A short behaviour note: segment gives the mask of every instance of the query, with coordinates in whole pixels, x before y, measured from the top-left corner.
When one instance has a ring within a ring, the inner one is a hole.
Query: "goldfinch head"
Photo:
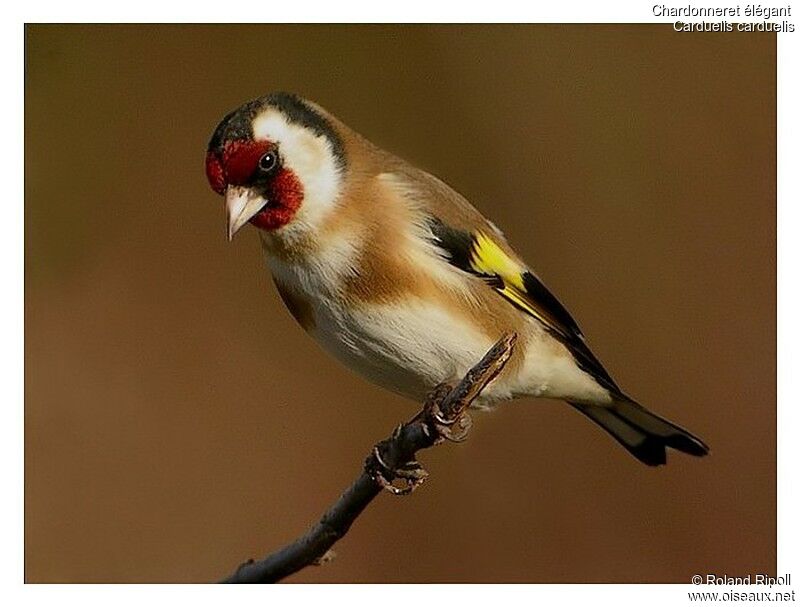
[[[317,106],[292,94],[274,93],[248,102],[224,117],[215,130],[209,142],[206,158],[206,174],[213,191],[225,196],[229,240],[247,222],[265,231],[293,230],[298,231],[314,230],[334,207],[341,190],[347,164],[343,142],[326,112]]]

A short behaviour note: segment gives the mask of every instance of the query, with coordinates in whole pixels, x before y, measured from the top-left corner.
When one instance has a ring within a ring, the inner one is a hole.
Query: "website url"
[[[746,591],[704,592],[688,592],[688,597],[690,602],[790,602],[796,602],[795,590],[783,592],[775,591]]]

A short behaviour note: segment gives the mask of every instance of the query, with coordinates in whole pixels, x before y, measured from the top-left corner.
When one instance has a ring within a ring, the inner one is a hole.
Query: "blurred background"
[[[500,225],[511,241],[578,319],[594,350],[623,388],[642,403],[697,433],[713,447],[704,461],[673,453],[668,466],[653,470],[638,463],[606,435],[560,402],[521,400],[475,416],[475,428],[467,444],[435,448],[420,455],[432,476],[411,498],[379,497],[336,548],[338,559],[289,578],[295,582],[685,582],[695,573],[775,573],[776,561],[776,40],[774,34],[678,34],[668,26],[28,26],[26,30],[26,296],[25,560],[27,582],[199,582],[220,579],[248,557],[260,557],[303,532],[357,475],[372,445],[419,406],[366,383],[320,350],[283,308],[268,275],[252,228],[227,243],[222,200],[207,187],[203,167],[206,142],[221,116],[246,100],[277,89],[296,92],[320,103],[368,138],[445,179]]]

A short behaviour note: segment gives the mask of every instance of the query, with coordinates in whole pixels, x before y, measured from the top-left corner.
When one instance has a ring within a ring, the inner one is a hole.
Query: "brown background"
[[[705,461],[674,454],[666,468],[648,469],[560,402],[520,401],[479,416],[468,444],[434,449],[422,457],[433,478],[410,499],[379,498],[337,548],[336,562],[300,573],[292,581],[687,582],[692,573],[742,574],[776,570],[775,407],[775,228],[776,48],[774,35],[676,33],[666,26],[489,27],[245,26],[34,26],[27,29],[26,118],[26,580],[33,582],[210,581],[222,576],[247,557],[259,556],[305,530],[356,474],[370,446],[416,409],[414,404],[369,385],[323,353],[288,316],[270,283],[252,228],[226,243],[222,203],[206,185],[202,163],[207,139],[224,112],[271,89],[296,91],[319,102],[371,139],[441,176],[493,218],[577,317],[596,352],[627,392],[707,439],[714,452]]]

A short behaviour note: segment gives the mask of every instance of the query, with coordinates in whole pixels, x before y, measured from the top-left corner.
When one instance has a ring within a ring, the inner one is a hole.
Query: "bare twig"
[[[383,489],[399,494],[411,493],[428,475],[415,460],[415,452],[446,440],[459,441],[464,439],[471,424],[467,409],[470,404],[502,369],[511,356],[517,335],[510,333],[501,338],[455,387],[440,385],[428,397],[421,411],[407,423],[398,427],[391,437],[377,444],[365,463],[363,472],[309,531],[290,544],[258,561],[249,560],[222,582],[229,583],[269,583],[278,581],[307,566],[326,562],[333,557],[331,546],[345,535],[358,516]],[[400,482],[402,486],[397,486],[392,482]]]

